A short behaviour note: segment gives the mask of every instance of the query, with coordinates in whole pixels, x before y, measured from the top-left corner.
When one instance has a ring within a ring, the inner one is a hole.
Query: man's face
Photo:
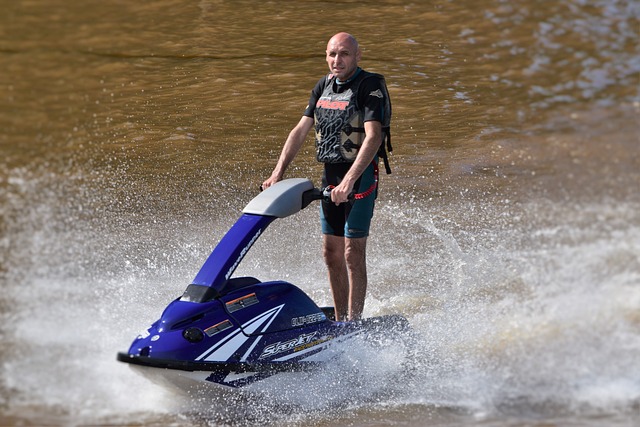
[[[329,42],[327,46],[326,59],[328,65],[331,73],[338,79],[343,81],[349,79],[356,71],[360,57],[360,52],[356,45],[349,39],[345,37],[334,37]]]

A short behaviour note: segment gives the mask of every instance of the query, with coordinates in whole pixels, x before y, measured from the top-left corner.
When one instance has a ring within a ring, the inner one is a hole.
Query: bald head
[[[349,46],[355,50],[353,51],[359,51],[359,45],[355,37],[348,33],[344,32],[341,32],[334,35],[329,41],[327,46],[327,50],[329,50],[329,46],[333,44],[341,44]]]
[[[332,74],[342,82],[352,77],[358,67],[358,63],[361,58],[361,54],[357,40],[350,33],[342,32],[333,36],[329,41],[327,45],[326,57],[327,63]]]

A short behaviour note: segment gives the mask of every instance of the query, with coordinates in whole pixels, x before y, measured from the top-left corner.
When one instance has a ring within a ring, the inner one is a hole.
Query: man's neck
[[[361,71],[361,69],[359,66],[355,71],[350,77],[343,81],[337,78],[336,79],[336,83],[340,85],[346,84],[353,80]]]

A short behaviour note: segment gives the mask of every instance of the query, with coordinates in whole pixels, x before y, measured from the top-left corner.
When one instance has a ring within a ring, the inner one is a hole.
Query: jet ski
[[[294,178],[281,181],[260,193],[245,206],[240,217],[219,242],[184,293],[166,307],[160,318],[134,340],[128,351],[118,353],[117,360],[130,364],[153,379],[162,379],[165,383],[185,380],[210,383],[233,388],[243,387],[276,375],[315,369],[334,358],[346,346],[339,344],[358,336],[391,335],[407,330],[409,322],[400,315],[379,316],[354,322],[335,321],[333,307],[320,307],[306,294],[293,284],[283,281],[262,282],[253,277],[232,277],[235,270],[252,246],[274,220],[295,214],[316,200],[331,197],[328,189],[316,189],[308,179]]]

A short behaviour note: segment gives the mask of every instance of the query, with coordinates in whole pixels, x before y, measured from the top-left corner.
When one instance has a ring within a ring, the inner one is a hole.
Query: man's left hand
[[[348,201],[349,196],[353,190],[353,185],[348,184],[347,182],[343,181],[343,182],[331,190],[331,199],[337,206]]]

